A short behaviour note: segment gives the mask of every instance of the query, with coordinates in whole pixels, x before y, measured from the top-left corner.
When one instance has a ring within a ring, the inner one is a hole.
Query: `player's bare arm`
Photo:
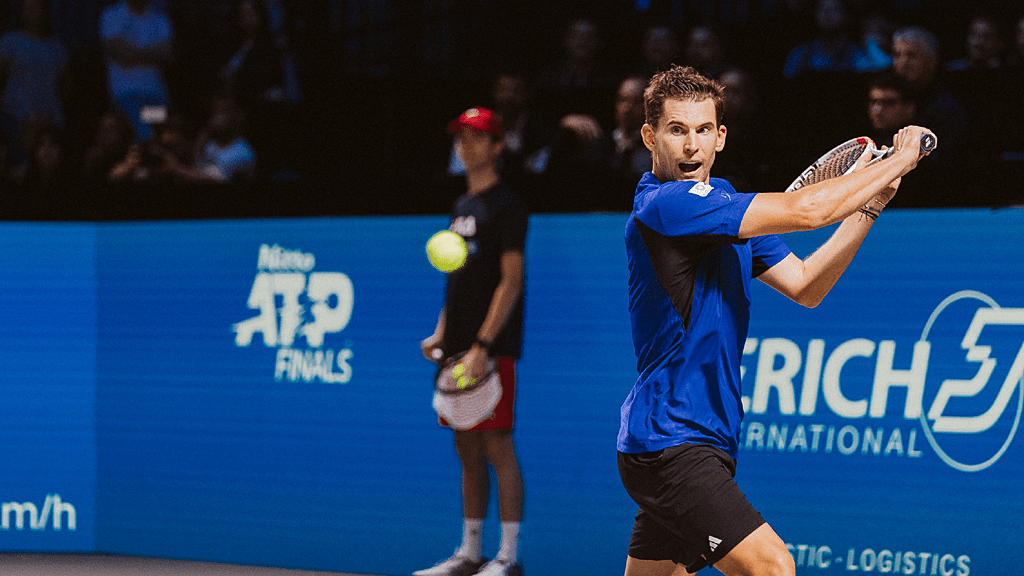
[[[492,344],[512,313],[523,290],[525,271],[523,252],[516,250],[502,252],[501,261],[501,279],[490,303],[487,314],[477,334],[477,339]],[[471,348],[463,360],[468,375],[472,378],[481,378],[486,374],[488,354],[488,350],[477,344]]]
[[[916,126],[910,126],[899,131],[894,140],[895,154],[887,160],[874,163],[847,175],[828,180],[785,194],[758,194],[751,203],[740,226],[739,237],[746,238],[768,234],[777,234],[816,229],[842,221],[870,201],[877,194],[884,191],[890,184],[915,168],[921,156],[919,145],[921,135],[929,130]]]
[[[830,238],[812,254],[802,260],[792,254],[762,274],[758,278],[795,302],[809,308],[816,307],[824,298],[849,266],[875,220],[859,211],[847,217]],[[876,196],[884,203],[896,193],[900,180],[897,179]]]

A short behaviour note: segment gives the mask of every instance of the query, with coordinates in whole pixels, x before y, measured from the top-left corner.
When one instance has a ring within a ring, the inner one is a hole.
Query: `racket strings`
[[[802,185],[809,185],[846,174],[856,163],[867,146],[861,143],[851,143],[833,151],[828,157],[821,160],[817,166],[806,174]]]

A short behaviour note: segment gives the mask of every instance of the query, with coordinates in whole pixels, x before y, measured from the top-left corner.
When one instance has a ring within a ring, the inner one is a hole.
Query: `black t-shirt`
[[[468,246],[468,256],[464,265],[448,275],[445,306],[446,324],[442,346],[446,356],[467,350],[471,347],[486,316],[494,293],[501,279],[501,254],[507,251],[519,251],[524,253],[528,214],[521,200],[511,188],[501,183],[475,196],[466,194],[456,199],[452,211],[452,222],[449,229],[463,236]],[[519,358],[521,353],[523,318],[523,295],[520,295],[515,307],[490,348],[491,356]]]

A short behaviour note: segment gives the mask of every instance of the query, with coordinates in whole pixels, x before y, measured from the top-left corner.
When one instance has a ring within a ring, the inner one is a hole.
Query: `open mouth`
[[[688,173],[698,170],[701,166],[701,162],[680,162],[678,165],[683,172]]]

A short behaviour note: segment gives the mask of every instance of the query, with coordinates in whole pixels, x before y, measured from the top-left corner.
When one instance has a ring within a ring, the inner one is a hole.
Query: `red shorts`
[[[499,380],[502,388],[502,394],[492,416],[473,427],[468,431],[497,430],[512,430],[514,422],[514,412],[516,377],[516,359],[509,357],[496,357]],[[438,418],[440,426],[451,427],[443,417]]]

